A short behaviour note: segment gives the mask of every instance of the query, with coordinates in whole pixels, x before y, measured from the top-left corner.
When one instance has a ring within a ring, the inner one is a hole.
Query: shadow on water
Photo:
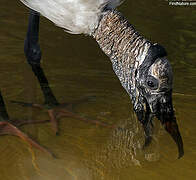
[[[0,179],[29,180],[66,180],[77,179],[91,180],[102,179],[106,180],[176,179],[195,179],[196,157],[195,151],[196,145],[195,111],[196,99],[196,65],[195,60],[196,28],[196,7],[171,7],[165,0],[151,1],[126,1],[119,8],[135,27],[150,40],[160,43],[167,49],[174,73],[174,88],[173,101],[177,118],[184,142],[185,156],[177,161],[177,150],[173,141],[161,126],[158,121],[154,121],[155,130],[152,143],[147,149],[141,150],[144,143],[144,133],[132,110],[132,106],[128,96],[113,73],[111,64],[92,39],[81,35],[68,35],[45,19],[41,17],[40,32],[40,42],[43,53],[43,67],[51,88],[58,102],[72,102],[89,97],[94,97],[74,106],[74,110],[79,116],[108,124],[115,125],[115,128],[109,128],[91,123],[87,123],[71,117],[62,117],[59,123],[60,136],[56,136],[52,130],[50,123],[42,124],[33,124],[20,127],[23,132],[55,154],[58,158],[54,158],[30,146],[18,138],[10,136],[0,137]],[[28,16],[28,11],[18,1],[14,2],[2,0],[0,4],[1,11],[0,16],[0,42],[1,46],[0,51],[1,90],[4,98],[8,113],[11,119],[44,120],[49,120],[47,110],[34,109],[30,107],[22,107],[9,102],[13,100],[25,102],[44,102],[43,95],[30,67],[25,61],[23,50],[24,39]]]

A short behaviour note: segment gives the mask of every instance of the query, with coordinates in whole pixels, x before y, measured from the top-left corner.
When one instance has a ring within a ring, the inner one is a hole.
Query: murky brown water
[[[179,7],[169,6],[164,0],[152,1],[139,1],[127,1],[119,8],[135,27],[149,39],[160,43],[167,49],[174,72],[175,79],[174,84],[174,104],[179,125],[184,142],[185,154],[182,159],[177,160],[177,149],[174,143],[158,122],[155,122],[155,135],[154,140],[150,147],[144,151],[140,149],[143,143],[143,130],[135,118],[129,98],[125,91],[121,86],[113,71],[109,60],[101,51],[93,39],[80,35],[72,35],[65,33],[44,18],[41,18],[40,33],[40,42],[43,53],[43,67],[56,98],[61,102],[65,102],[90,97],[88,101],[75,106],[75,111],[82,116],[117,125],[116,129],[111,129],[80,121],[73,118],[62,118],[60,122],[60,136],[55,136],[49,124],[28,125],[20,128],[38,142],[53,152],[59,158],[55,159],[29,146],[17,137],[5,136],[0,136],[0,180],[70,180],[74,179],[83,180],[140,180],[175,179],[182,180],[196,178],[196,128],[195,124],[196,110],[196,13],[196,7]],[[9,102],[13,100],[43,103],[43,97],[39,85],[25,59],[23,52],[23,43],[26,32],[28,15],[28,10],[18,1],[11,1],[1,0],[0,5],[0,73],[1,89],[10,117],[20,119],[49,119],[46,112],[18,106]]]

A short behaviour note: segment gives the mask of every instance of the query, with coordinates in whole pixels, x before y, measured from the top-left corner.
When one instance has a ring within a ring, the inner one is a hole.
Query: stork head
[[[147,112],[152,114],[158,118],[164,126],[166,130],[172,137],[176,143],[178,147],[179,153],[179,157],[183,156],[183,144],[176,120],[173,108],[172,99],[172,86],[173,78],[172,69],[170,64],[166,57],[166,53],[162,47],[157,45],[150,50],[150,54],[145,60],[143,64],[139,69],[139,74],[137,82],[137,90],[141,100],[140,102],[140,108]]]
[[[173,78],[171,66],[165,56],[161,58],[157,58],[154,63],[153,63],[142,77],[142,80],[139,88],[143,92],[141,92],[144,98],[150,109],[151,113],[155,114],[158,116],[160,116],[160,114],[165,113],[172,115],[173,114],[172,97],[172,84]],[[160,117],[161,119],[160,120],[164,122],[163,117]]]

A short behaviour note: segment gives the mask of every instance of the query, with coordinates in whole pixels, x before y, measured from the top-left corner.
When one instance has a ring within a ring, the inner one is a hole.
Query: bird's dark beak
[[[177,118],[173,117],[174,119],[170,121],[165,122],[165,128],[166,130],[171,136],[177,145],[178,147],[178,151],[179,153],[178,158],[180,158],[184,155],[184,151],[182,138],[177,124],[176,119]]]
[[[171,136],[177,145],[179,154],[178,158],[181,158],[184,154],[183,143],[182,139],[177,123],[173,108],[172,101],[172,92],[168,92],[168,93],[161,95],[162,96],[151,98],[155,101],[148,102],[151,110],[161,122],[165,129]]]

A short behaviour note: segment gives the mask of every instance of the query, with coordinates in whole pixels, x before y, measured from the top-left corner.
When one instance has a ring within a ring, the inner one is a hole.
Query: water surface
[[[62,118],[60,122],[60,136],[55,136],[49,124],[28,125],[21,128],[27,134],[56,155],[56,159],[29,146],[17,137],[5,136],[0,136],[0,179],[9,180],[89,180],[156,180],[175,179],[182,180],[195,178],[196,160],[196,128],[195,124],[196,110],[196,23],[196,7],[179,7],[169,6],[167,2],[162,0],[154,1],[150,0],[146,1],[127,1],[121,5],[119,9],[129,20],[141,34],[152,41],[161,43],[167,50],[174,73],[174,92],[173,97],[176,114],[179,126],[184,142],[185,154],[182,159],[177,160],[177,149],[173,141],[156,120],[155,123],[155,133],[153,142],[150,147],[143,151],[141,148],[144,141],[142,127],[136,120],[130,100],[112,70],[111,64],[107,57],[103,54],[94,40],[82,35],[71,35],[64,32],[42,17],[40,25],[40,43],[43,53],[42,65],[55,95],[59,102],[68,102],[89,97],[88,100],[74,107],[75,112],[84,117],[116,125],[115,129],[103,127],[90,123],[86,123],[73,118]],[[9,102],[13,100],[42,103],[43,97],[38,83],[24,57],[23,50],[23,43],[27,28],[28,10],[18,1],[12,1],[0,0],[0,70],[1,90],[11,119],[49,119],[47,112],[18,106]]]

